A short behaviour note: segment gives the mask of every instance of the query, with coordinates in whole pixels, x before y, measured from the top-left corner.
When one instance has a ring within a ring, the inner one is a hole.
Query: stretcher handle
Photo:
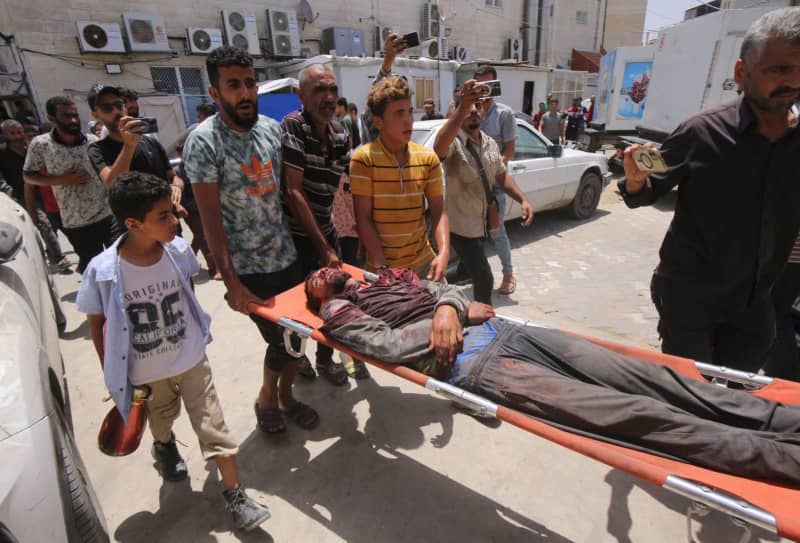
[[[455,402],[484,417],[497,417],[498,405],[482,397],[464,390],[448,383],[443,382],[429,377],[425,384],[426,388]]]
[[[761,508],[734,495],[691,480],[676,476],[670,475],[666,479],[662,487],[689,499],[706,505],[732,517],[737,518],[764,529],[774,534],[778,534],[776,519],[772,514]]]
[[[284,327],[283,338],[284,346],[287,353],[292,357],[298,359],[304,357],[307,339],[311,336],[313,331],[310,327],[286,317],[282,317],[278,319],[278,324]],[[294,349],[292,342],[293,335],[299,337],[301,342],[299,349]]]
[[[697,361],[694,362],[697,369],[702,375],[734,382],[755,387],[762,387],[771,384],[773,379],[769,377],[760,375],[754,373],[737,370],[723,366],[719,366]]]

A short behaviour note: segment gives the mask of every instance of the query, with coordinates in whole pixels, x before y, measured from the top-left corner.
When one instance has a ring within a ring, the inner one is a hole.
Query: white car
[[[41,240],[26,211],[5,194],[0,193],[0,454],[3,464],[0,474],[0,542],[106,542],[108,537],[102,514],[74,440],[64,368],[59,345],[59,332],[66,325],[55,288],[48,273]]]
[[[566,207],[572,216],[578,219],[588,219],[596,210],[603,188],[609,183],[610,175],[605,155],[589,153],[568,148],[558,148],[527,122],[517,118],[517,135],[514,159],[508,163],[509,172],[531,203],[535,212]],[[433,148],[436,134],[444,124],[445,120],[414,122],[412,138],[415,142]],[[520,217],[521,212],[519,204],[507,197],[504,221]],[[556,157],[558,149],[562,150],[561,155]]]

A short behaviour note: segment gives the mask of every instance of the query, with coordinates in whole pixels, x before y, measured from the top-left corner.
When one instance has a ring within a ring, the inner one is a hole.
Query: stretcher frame
[[[566,447],[688,499],[689,503],[686,513],[688,542],[693,542],[693,522],[707,515],[711,509],[721,512],[744,531],[739,543],[750,541],[753,525],[774,534],[800,542],[800,520],[780,516],[739,495],[688,476],[666,473],[662,481],[637,461],[622,462],[603,452],[603,448],[614,452],[627,451],[630,456],[661,458],[654,455],[572,433],[486,399],[480,396],[403,366],[376,361],[324,336],[319,330],[303,322],[301,318],[293,318],[279,313],[289,305],[295,313],[313,315],[304,307],[305,297],[302,283],[268,301],[262,306],[252,304],[248,307],[252,313],[275,322],[284,329],[284,343],[290,355],[296,358],[304,356],[306,339],[311,338],[421,386],[460,405],[477,416],[496,418]],[[793,402],[800,404],[800,385],[756,374],[657,353],[662,362],[655,362],[653,352],[647,357],[648,350],[577,334],[573,334],[620,353],[671,367],[683,366],[681,373],[697,379],[707,377],[720,386],[726,386],[730,382],[738,383],[759,395],[768,385],[777,385],[781,391],[790,390]],[[354,277],[369,282],[376,280],[377,275],[349,266],[345,266]],[[800,505],[800,489],[771,484],[772,488],[791,493],[792,502]],[[498,317],[525,326],[542,327],[534,321],[498,315]],[[692,466],[694,471],[709,472],[725,479],[742,480],[747,479]],[[580,444],[585,440],[602,444],[601,450],[589,450]],[[300,338],[300,347],[294,350],[291,339],[293,335]],[[298,294],[302,295],[303,309],[297,308]],[[295,301],[288,304],[275,303],[282,299]],[[690,464],[664,459],[664,463]],[[769,485],[768,482],[756,481],[757,485]],[[686,371],[689,364],[695,371]],[[550,431],[544,431],[541,426],[549,427]]]

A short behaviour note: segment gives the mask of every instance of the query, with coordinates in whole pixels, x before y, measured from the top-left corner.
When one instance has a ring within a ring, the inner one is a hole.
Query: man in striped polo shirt
[[[348,137],[343,127],[335,118],[338,89],[335,75],[323,64],[315,64],[304,68],[299,77],[300,90],[299,97],[303,107],[287,115],[282,121],[283,145],[282,196],[292,235],[304,276],[321,267],[340,267],[339,245],[332,217],[333,199],[346,166],[349,149]],[[333,350],[319,343],[316,355],[316,369],[334,385],[343,385],[347,380],[347,371],[343,365],[332,360]],[[299,360],[297,371],[303,376],[313,378],[316,374],[306,358]]]
[[[442,172],[440,162],[434,151],[411,141],[413,122],[413,107],[411,101],[411,90],[405,78],[397,76],[383,79],[371,88],[368,98],[368,106],[373,116],[373,121],[380,134],[378,139],[355,150],[350,165],[351,187],[359,235],[366,248],[368,269],[381,271],[390,268],[409,268],[432,281],[441,281],[445,275],[449,252],[449,225],[444,205]],[[430,213],[434,236],[439,253],[435,254],[428,240],[425,218],[426,201]]]

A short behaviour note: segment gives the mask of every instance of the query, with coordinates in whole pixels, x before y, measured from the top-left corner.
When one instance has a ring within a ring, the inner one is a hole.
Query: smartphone
[[[410,48],[415,47],[420,45],[419,33],[415,31],[405,34],[401,36],[401,40],[405,43],[406,48]]]
[[[491,80],[478,83],[479,88],[482,98],[489,98],[499,96],[501,95],[501,84],[500,80]]]
[[[667,170],[667,166],[659,150],[652,147],[642,147],[632,152],[632,157],[638,169],[644,171],[655,173],[665,173]]]
[[[143,128],[139,133],[158,133],[158,125],[156,117],[139,117],[138,120]]]

